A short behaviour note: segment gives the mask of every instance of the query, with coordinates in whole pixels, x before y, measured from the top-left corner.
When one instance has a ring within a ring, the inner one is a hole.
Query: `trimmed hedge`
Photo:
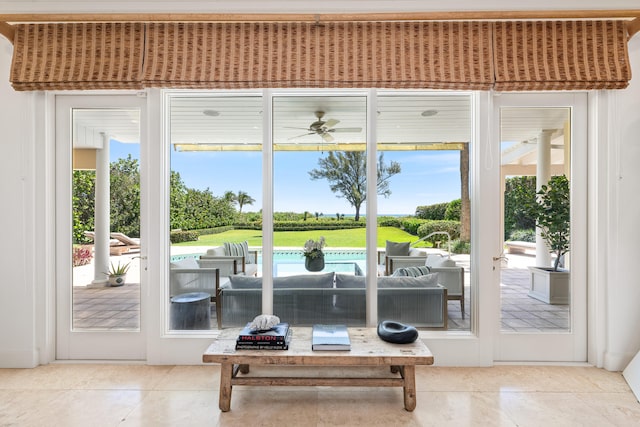
[[[427,220],[407,217],[402,219],[400,228],[409,233],[413,235],[418,235],[418,230],[420,226],[429,221]]]
[[[190,241],[197,241],[200,234],[198,231],[185,231],[179,230],[181,231],[172,231],[170,234],[170,239],[171,243],[178,243]]]

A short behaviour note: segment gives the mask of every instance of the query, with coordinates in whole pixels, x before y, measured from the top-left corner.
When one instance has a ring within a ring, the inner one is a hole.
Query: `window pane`
[[[257,311],[248,318],[233,312],[233,298],[240,297],[228,294],[220,295],[219,290],[230,287],[230,277],[236,275],[253,276],[259,274],[257,251],[261,248],[262,164],[262,98],[254,96],[171,96],[170,101],[171,146],[170,215],[171,257],[170,263],[169,316],[171,329],[208,329],[230,324],[234,321],[234,316],[241,317],[243,324],[261,312],[259,294]],[[225,299],[229,308],[223,309]]]
[[[366,96],[280,96],[273,99],[274,159],[273,183],[274,205],[274,313],[284,321],[299,325],[311,325],[315,323],[342,323],[350,325],[364,325],[365,319],[366,222],[364,215],[366,211]],[[358,289],[340,289],[343,285]]]
[[[378,205],[378,243],[380,252],[378,288],[379,320],[392,319],[417,326],[458,330],[470,330],[470,241],[469,156],[471,137],[471,105],[469,95],[440,95],[430,94],[409,96],[391,95],[379,96],[377,121],[379,164],[379,175],[389,178],[379,190]],[[396,277],[404,275],[419,277]]]
[[[74,109],[72,113],[73,155],[72,189],[73,199],[73,330],[138,330],[140,326],[140,276],[139,271],[140,233],[140,186],[139,111],[135,109]],[[110,134],[105,134],[104,129],[109,129]]]
[[[569,330],[570,294],[570,258],[568,252],[570,209],[569,193],[571,140],[570,127],[571,108],[550,108],[503,107],[501,111],[501,183],[504,194],[503,208],[506,261],[501,271],[501,328],[503,332],[556,332]],[[531,208],[537,206],[536,202],[548,201],[544,210],[547,214],[538,217]],[[544,197],[536,194],[542,187],[553,190]]]

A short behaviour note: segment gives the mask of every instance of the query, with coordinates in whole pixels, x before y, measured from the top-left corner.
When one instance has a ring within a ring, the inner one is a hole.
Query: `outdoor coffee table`
[[[403,387],[404,395],[404,406],[407,411],[414,411],[416,404],[415,365],[432,365],[434,361],[432,353],[420,339],[410,344],[392,344],[381,340],[377,335],[375,328],[349,328],[351,343],[351,351],[312,351],[311,346],[311,328],[294,327],[289,350],[235,350],[235,340],[241,329],[225,329],[203,354],[203,363],[221,363],[219,407],[222,412],[230,411],[232,385],[281,386],[342,386]],[[374,378],[366,377],[280,377],[238,376],[238,373],[249,374],[250,365],[318,366],[339,367],[352,367],[361,366],[368,367],[389,366],[394,376]]]

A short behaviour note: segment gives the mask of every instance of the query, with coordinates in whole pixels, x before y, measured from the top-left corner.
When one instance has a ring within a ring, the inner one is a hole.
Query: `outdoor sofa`
[[[273,314],[279,316],[281,320],[297,325],[308,326],[319,323],[345,324],[351,326],[364,326],[366,319],[365,286],[365,277],[338,273],[321,273],[277,277],[273,278]],[[437,283],[437,275],[433,274],[420,277],[378,277],[378,316],[380,320],[394,320],[420,327],[438,329],[447,329],[447,288]],[[243,326],[257,315],[262,314],[262,277],[231,276],[229,281],[221,285],[220,293],[222,305],[222,323],[224,327]]]

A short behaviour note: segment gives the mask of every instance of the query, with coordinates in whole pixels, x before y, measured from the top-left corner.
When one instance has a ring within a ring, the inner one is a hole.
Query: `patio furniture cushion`
[[[393,242],[386,240],[386,256],[408,256],[410,251],[410,242]]]
[[[245,241],[240,243],[225,242],[224,245],[225,256],[243,256],[245,259],[245,263],[252,263],[253,259],[249,256],[248,243],[249,242]]]
[[[416,277],[402,276],[397,277],[387,276],[378,278],[378,288],[399,288],[434,287],[438,286],[438,273],[431,273],[426,275]]]
[[[432,269],[428,266],[415,266],[411,267],[398,268],[393,272],[392,277],[400,277],[404,276],[415,277],[422,276],[430,273]]]
[[[365,289],[365,276],[355,276],[353,275],[336,273],[335,278],[335,284],[336,288],[360,288]]]
[[[226,256],[224,246],[219,246],[207,250],[205,254],[207,256]]]
[[[425,266],[430,267],[456,267],[456,262],[447,256],[443,256],[439,254],[429,254],[425,262]]]
[[[291,276],[275,277],[273,281],[274,289],[287,288],[323,289],[333,288],[334,282],[334,272],[328,273],[295,275]]]
[[[262,278],[258,277],[242,275],[230,275],[229,278],[228,288],[233,289],[260,289],[262,286]]]

